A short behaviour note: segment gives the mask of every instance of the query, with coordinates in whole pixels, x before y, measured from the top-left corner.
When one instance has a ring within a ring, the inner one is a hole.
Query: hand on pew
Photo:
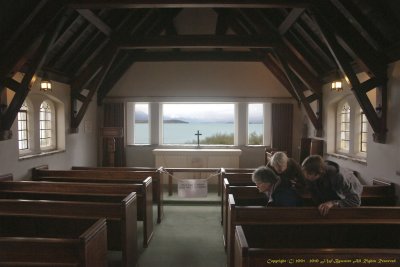
[[[337,201],[328,201],[323,203],[318,206],[318,209],[321,215],[324,216],[328,214],[329,210],[333,207],[338,207],[339,205]]]

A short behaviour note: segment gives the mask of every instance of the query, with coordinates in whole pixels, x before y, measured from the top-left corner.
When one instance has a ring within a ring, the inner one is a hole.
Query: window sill
[[[340,154],[334,153],[326,153],[326,155],[340,159],[345,160],[352,161],[359,164],[366,165],[367,165],[367,163],[366,159],[362,158],[358,158],[353,156]]]
[[[51,150],[53,151],[48,151],[39,153],[37,154],[21,155],[19,158],[19,160],[25,160],[34,158],[47,156],[51,155],[65,152],[67,150]]]

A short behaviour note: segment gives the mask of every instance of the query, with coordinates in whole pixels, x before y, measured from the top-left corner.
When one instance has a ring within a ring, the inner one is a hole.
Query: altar
[[[174,177],[180,179],[208,179],[208,184],[213,184],[217,185],[220,181],[216,174],[214,179],[210,176],[217,173],[221,167],[226,168],[239,168],[239,158],[242,151],[239,149],[213,149],[200,148],[196,149],[154,149],[153,153],[155,156],[155,164],[157,168],[163,167],[173,173]],[[177,183],[177,181],[169,177],[168,184]]]

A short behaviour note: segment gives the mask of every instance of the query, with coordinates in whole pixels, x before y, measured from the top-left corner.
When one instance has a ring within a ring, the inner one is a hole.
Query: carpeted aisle
[[[148,248],[141,251],[138,264],[138,267],[226,267],[226,256],[223,245],[222,236],[222,228],[220,224],[220,205],[166,205],[164,210],[165,216],[163,222],[155,227],[155,231],[153,239]]]

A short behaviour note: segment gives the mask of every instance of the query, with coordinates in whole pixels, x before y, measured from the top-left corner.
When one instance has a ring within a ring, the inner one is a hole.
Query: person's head
[[[307,180],[312,181],[316,180],[321,177],[322,173],[323,175],[325,171],[325,165],[324,161],[322,157],[318,155],[311,155],[306,158],[302,163],[302,169],[304,176]]]
[[[287,169],[288,159],[287,155],[283,152],[275,152],[271,158],[270,163],[270,164],[275,171],[279,174],[283,173]]]
[[[252,180],[256,185],[259,191],[262,192],[270,192],[272,188],[272,187],[278,180],[279,179],[273,171],[269,168],[265,166],[261,166],[254,171],[252,175]]]

